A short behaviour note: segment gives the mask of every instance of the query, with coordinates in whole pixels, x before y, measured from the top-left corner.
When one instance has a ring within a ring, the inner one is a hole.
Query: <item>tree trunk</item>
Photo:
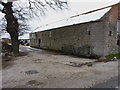
[[[19,46],[18,33],[19,27],[18,20],[14,17],[12,7],[12,2],[9,2],[5,4],[4,2],[4,11],[3,12],[5,13],[5,17],[7,21],[7,28],[6,26],[7,31],[10,35],[12,44],[12,49],[14,54],[18,54],[19,52]]]
[[[19,52],[19,43],[18,36],[15,35],[11,33],[10,35],[11,39],[12,46],[12,50],[14,54],[18,54]]]

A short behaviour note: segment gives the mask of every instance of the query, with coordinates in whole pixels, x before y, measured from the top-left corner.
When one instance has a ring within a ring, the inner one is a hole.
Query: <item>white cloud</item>
[[[65,19],[71,16],[73,16],[77,14],[83,13],[88,11],[100,8],[106,6],[114,4],[120,1],[118,0],[67,0],[69,3],[69,9],[67,10],[60,11],[56,12],[56,11],[50,9],[46,14],[46,16],[41,17],[41,15],[39,19],[39,17],[34,18],[29,22],[32,28],[33,31],[35,28],[43,25],[43,26],[47,24],[49,24],[56,21],[63,19]],[[5,14],[1,14],[0,12],[0,17],[1,19],[4,15]],[[26,39],[28,36],[29,35],[24,35],[23,38],[25,37]],[[21,2],[25,2],[27,0],[20,0]],[[68,23],[66,22],[62,22],[61,24]],[[41,28],[40,30],[39,28],[40,31],[45,30]],[[96,18],[98,18],[94,16],[94,20]],[[51,25],[55,27],[56,23],[55,25]],[[13,0],[9,0],[7,1],[11,1]],[[91,18],[93,18],[92,16]]]

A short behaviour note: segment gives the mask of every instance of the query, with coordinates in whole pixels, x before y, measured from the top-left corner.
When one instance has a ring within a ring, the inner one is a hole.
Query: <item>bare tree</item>
[[[5,14],[6,24],[7,24],[6,27],[6,31],[10,34],[12,45],[14,55],[15,54],[19,53],[19,39],[18,41],[19,32],[21,31],[20,29],[24,27],[25,30],[25,26],[23,24],[23,27],[21,23],[20,25],[20,21],[25,22],[24,20],[28,19],[35,16],[41,15],[45,15],[45,14],[49,7],[50,8],[51,8],[57,11],[58,9],[62,10],[62,9],[66,8],[67,4],[67,1],[55,0],[43,0],[45,1],[41,0],[43,1],[39,0],[24,0],[25,5],[22,4],[22,1],[18,0],[19,1],[13,0],[8,0],[5,2],[1,0],[0,3],[3,7],[0,11]]]

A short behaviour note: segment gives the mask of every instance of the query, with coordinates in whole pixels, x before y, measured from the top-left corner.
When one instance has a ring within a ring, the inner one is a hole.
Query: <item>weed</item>
[[[106,55],[106,59],[108,59],[109,60],[114,58],[115,57],[118,59],[120,59],[120,53],[116,54],[111,54],[107,56]]]

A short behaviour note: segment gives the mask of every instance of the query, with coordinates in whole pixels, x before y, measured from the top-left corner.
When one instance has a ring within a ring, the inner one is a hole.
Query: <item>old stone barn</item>
[[[77,23],[78,24],[67,25],[51,29],[47,29],[44,31],[40,31],[32,33],[30,33],[30,46],[33,47],[44,49],[52,50],[56,51],[60,51],[69,54],[73,54],[75,55],[88,57],[92,55],[105,56],[110,54],[117,53],[119,52],[119,48],[120,30],[120,3],[119,3],[106,7],[91,11],[80,15],[79,22],[80,20],[82,22]],[[92,14],[93,15],[99,15],[100,11],[101,12],[105,10],[104,15],[95,20],[91,20],[90,18]],[[81,20],[85,18],[86,17],[90,19],[87,21],[83,22]]]

